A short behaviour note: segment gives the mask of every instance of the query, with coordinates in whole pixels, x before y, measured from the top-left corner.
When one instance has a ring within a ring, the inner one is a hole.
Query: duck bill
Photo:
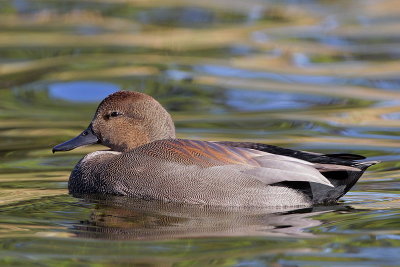
[[[52,151],[53,153],[61,151],[68,151],[82,146],[99,143],[99,139],[98,138],[94,133],[91,126],[89,126],[86,130],[76,137],[63,143],[57,145],[53,147]]]

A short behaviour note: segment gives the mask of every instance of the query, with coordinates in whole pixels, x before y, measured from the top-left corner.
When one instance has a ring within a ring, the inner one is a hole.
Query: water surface
[[[201,1],[122,1],[100,0],[72,1],[17,1],[5,0],[0,3],[0,259],[2,266],[52,265],[81,266],[92,265],[188,266],[397,266],[400,259],[400,182],[399,178],[400,82],[400,6],[395,0],[349,1],[241,1],[237,0]],[[121,89],[145,92],[156,98],[173,114],[179,137],[209,140],[256,141],[298,149],[330,153],[335,152],[358,153],[383,162],[371,168],[338,205],[292,210],[213,208],[136,200],[120,197],[70,196],[66,190],[69,173],[78,160],[87,153],[102,148],[98,146],[86,147],[65,153],[51,154],[51,147],[76,135],[87,126],[99,101],[108,94]]]

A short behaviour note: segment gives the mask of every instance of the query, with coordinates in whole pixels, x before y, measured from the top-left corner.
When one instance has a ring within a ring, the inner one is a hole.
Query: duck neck
[[[111,144],[107,144],[112,150],[120,152],[126,152],[134,149],[138,147],[158,140],[169,139],[176,139],[175,128],[173,121],[168,114],[168,119],[164,120],[160,120],[159,123],[153,123],[145,124],[144,128],[138,129],[134,131],[126,133],[126,135],[120,138]]]

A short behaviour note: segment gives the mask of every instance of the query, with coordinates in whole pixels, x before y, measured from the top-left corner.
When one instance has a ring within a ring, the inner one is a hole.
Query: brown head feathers
[[[175,138],[175,128],[172,119],[166,110],[152,97],[142,93],[127,91],[120,91],[110,95],[102,101],[98,107],[91,124],[94,133],[99,139],[101,144],[107,146],[116,151],[127,151],[139,146],[153,141],[162,139]]]

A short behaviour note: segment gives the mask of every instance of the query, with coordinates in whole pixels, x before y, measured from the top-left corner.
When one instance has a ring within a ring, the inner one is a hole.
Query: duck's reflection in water
[[[313,233],[307,232],[307,228],[322,225],[321,221],[314,219],[313,216],[334,210],[347,208],[342,206],[318,207],[304,209],[288,208],[253,208],[217,207],[193,205],[186,205],[156,201],[149,201],[117,196],[81,196],[82,201],[96,203],[95,207],[87,220],[73,226],[71,230],[77,237],[119,240],[158,240],[183,238],[249,236],[294,236],[311,237]]]

